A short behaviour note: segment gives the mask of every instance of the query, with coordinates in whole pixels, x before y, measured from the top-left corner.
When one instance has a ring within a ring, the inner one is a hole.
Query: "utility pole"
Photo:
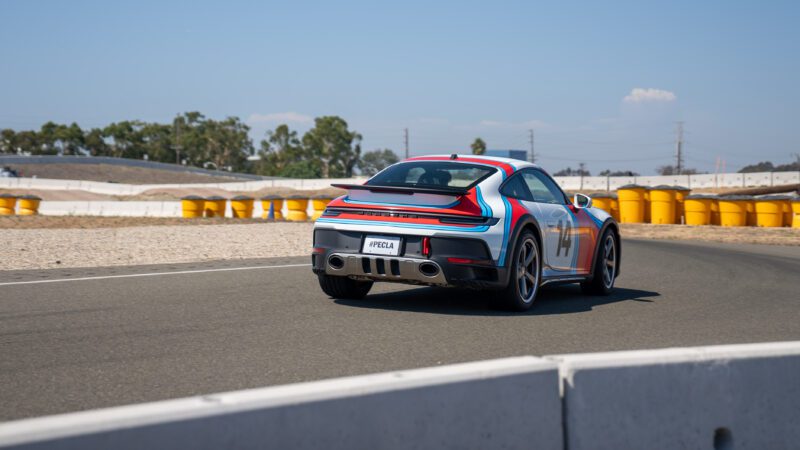
[[[676,169],[677,175],[681,175],[683,168],[683,153],[682,149],[683,143],[683,122],[679,121],[677,124],[677,131],[676,154]]]
[[[404,137],[405,155],[405,159],[408,159],[410,155],[409,150],[409,135],[408,128],[404,128]]]
[[[530,151],[529,158],[531,163],[535,163],[536,160],[534,146],[534,131],[533,129],[529,129],[529,135]]]
[[[582,191],[583,187],[585,170],[585,163],[580,161],[579,165],[580,183],[580,188]]]
[[[179,131],[179,122],[177,116],[174,122],[174,130],[175,138],[174,149],[176,153],[176,164],[180,166],[180,153],[181,147],[179,143],[180,132]]]

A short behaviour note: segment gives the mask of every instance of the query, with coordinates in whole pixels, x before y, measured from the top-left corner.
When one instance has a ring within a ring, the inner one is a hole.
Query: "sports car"
[[[586,293],[605,295],[610,293],[620,272],[621,244],[618,225],[608,213],[592,207],[591,198],[578,193],[571,200],[547,173],[535,164],[504,158],[452,154],[411,158],[387,167],[362,184],[333,184],[348,193],[330,202],[314,226],[312,265],[323,291],[332,298],[363,299],[376,281],[438,286],[461,287],[485,290],[496,304],[511,310],[524,311],[532,306],[541,286],[552,283],[579,283]]]

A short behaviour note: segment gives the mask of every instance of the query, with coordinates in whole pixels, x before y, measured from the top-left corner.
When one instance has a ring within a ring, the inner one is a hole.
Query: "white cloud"
[[[247,122],[248,124],[271,123],[309,123],[313,122],[313,117],[293,112],[281,112],[283,113],[259,114],[252,114],[248,117]]]
[[[677,99],[676,95],[672,92],[665,90],[653,88],[633,88],[629,94],[624,97],[623,101],[629,103],[652,102],[671,102]]]

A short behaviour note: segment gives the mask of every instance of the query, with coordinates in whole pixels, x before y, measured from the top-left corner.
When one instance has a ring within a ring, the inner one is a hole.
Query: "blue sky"
[[[51,120],[93,127],[124,119],[168,121],[178,112],[198,110],[211,117],[239,116],[253,127],[254,139],[284,120],[302,133],[317,115],[340,115],[364,136],[364,150],[387,147],[402,153],[404,128],[409,128],[412,154],[463,151],[480,135],[491,148],[528,148],[528,128],[534,128],[539,162],[552,171],[583,161],[595,172],[606,168],[631,169],[647,174],[673,159],[676,121],[685,121],[687,166],[714,172],[718,156],[725,160],[728,171],[758,160],[789,161],[800,149],[796,122],[800,116],[800,2],[680,1],[648,2],[477,2],[465,1],[343,2],[141,1],[136,2],[0,0],[0,128],[29,129]]]

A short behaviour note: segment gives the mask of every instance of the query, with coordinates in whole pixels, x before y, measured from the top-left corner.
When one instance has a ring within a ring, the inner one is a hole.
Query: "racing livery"
[[[363,298],[376,280],[426,285],[468,287],[490,291],[500,305],[520,312],[531,307],[541,286],[545,284],[580,282],[584,292],[605,295],[610,293],[619,274],[621,250],[618,225],[606,212],[592,207],[590,198],[577,193],[572,201],[545,171],[536,165],[513,159],[455,154],[411,158],[386,168],[361,185],[333,184],[348,191],[346,195],[331,201],[322,216],[315,222],[312,266],[325,293],[335,298]]]

